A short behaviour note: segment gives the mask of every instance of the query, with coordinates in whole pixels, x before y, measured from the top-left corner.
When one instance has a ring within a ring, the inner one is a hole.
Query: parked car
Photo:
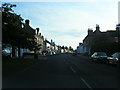
[[[49,51],[46,55],[50,56],[55,55],[56,55],[56,52],[52,51],[50,53]]]
[[[53,50],[52,55],[56,55],[56,51],[55,53]]]
[[[52,52],[49,52],[45,55],[50,56],[54,55],[53,54]]]
[[[118,67],[120,67],[120,52],[117,52],[111,55],[111,57],[108,57],[107,60],[107,64],[114,64]]]
[[[72,53],[73,56],[77,56],[77,53],[75,52]]]
[[[13,56],[11,56],[12,52],[12,49],[10,45],[8,44],[3,44],[2,47],[2,57],[5,58],[3,57],[8,57],[9,58]]]
[[[95,52],[92,56],[91,54],[92,61],[97,62],[95,61],[101,62],[105,62],[106,63],[108,55],[107,57],[107,54],[104,52]]]

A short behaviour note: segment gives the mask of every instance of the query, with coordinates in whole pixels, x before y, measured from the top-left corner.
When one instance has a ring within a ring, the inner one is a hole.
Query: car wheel
[[[109,64],[109,60],[106,60],[106,64]]]
[[[95,60],[91,59],[92,62],[95,62],[93,61]]]
[[[95,62],[94,58],[92,58],[91,61],[94,62]]]
[[[97,60],[95,59],[93,59],[93,62],[97,62]]]

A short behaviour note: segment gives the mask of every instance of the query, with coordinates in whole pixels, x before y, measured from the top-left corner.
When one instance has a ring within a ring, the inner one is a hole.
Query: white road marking
[[[71,66],[70,68],[75,74],[76,72]]]
[[[92,89],[92,88],[82,77],[81,79],[87,87]]]

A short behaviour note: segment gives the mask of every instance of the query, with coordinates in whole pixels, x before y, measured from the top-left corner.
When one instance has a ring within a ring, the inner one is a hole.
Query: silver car
[[[120,67],[120,52],[117,52],[111,55],[111,57],[108,57],[107,60],[107,64],[114,64],[118,67]]]
[[[108,57],[106,53],[104,52],[95,52],[92,56],[91,54],[92,61],[97,62],[97,61],[100,62],[106,62],[107,61],[107,57]]]

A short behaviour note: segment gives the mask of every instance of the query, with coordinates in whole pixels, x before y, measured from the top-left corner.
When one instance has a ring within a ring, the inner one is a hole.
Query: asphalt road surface
[[[19,72],[11,77],[9,77],[3,78],[2,84],[3,86],[3,88],[91,88],[89,89],[98,88],[118,88],[119,86],[119,69],[113,66],[105,64],[100,63],[96,63],[92,62],[91,61],[89,57],[81,56],[74,56],[70,54],[59,54],[61,55],[50,56],[43,59],[41,59],[35,64]]]

